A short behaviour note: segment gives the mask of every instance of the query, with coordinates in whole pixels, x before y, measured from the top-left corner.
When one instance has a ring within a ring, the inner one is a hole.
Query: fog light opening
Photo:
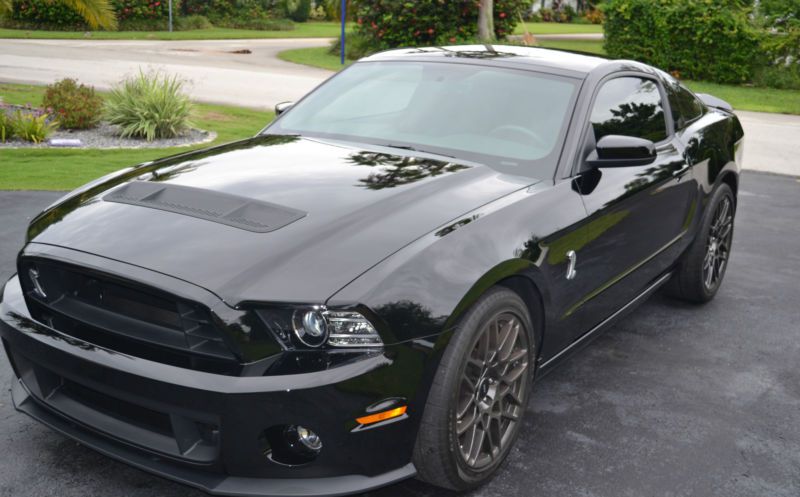
[[[309,463],[316,459],[323,447],[322,441],[319,435],[309,428],[299,425],[277,425],[264,430],[259,438],[259,443],[263,452],[268,459],[279,464],[289,466],[295,466]]]

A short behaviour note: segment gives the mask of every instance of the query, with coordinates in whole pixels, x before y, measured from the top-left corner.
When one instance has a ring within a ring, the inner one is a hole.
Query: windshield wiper
[[[451,158],[457,158],[454,156],[445,154],[438,152],[430,151],[417,148],[412,146],[406,145],[394,144],[389,143],[385,144],[378,144],[376,145],[389,148],[393,148],[411,151],[421,153],[436,155]]]

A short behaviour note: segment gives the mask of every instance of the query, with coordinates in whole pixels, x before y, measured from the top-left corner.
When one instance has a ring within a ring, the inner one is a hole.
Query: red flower
[[[434,33],[434,29],[433,28],[429,28],[427,31],[429,35],[432,35]]]
[[[156,1],[158,2],[155,2],[155,6],[160,6],[161,2],[160,1]]]
[[[456,38],[454,37],[452,37],[448,40],[452,43],[455,43],[456,42]]]
[[[506,17],[506,13],[504,12],[500,12],[499,17],[502,19]]]

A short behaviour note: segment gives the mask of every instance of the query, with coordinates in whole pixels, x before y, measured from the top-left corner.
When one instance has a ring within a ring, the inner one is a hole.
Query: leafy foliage
[[[290,22],[279,19],[285,15],[285,8],[281,8],[276,0],[183,0],[180,12],[184,15],[200,15],[204,16],[217,27],[271,30],[289,30],[293,28]]]
[[[45,113],[36,111],[28,111],[16,110],[11,118],[11,129],[14,136],[26,141],[37,143],[41,143],[57,128],[58,122],[51,120],[49,115]]]
[[[399,47],[454,44],[460,41],[474,38],[476,34],[479,0],[452,1],[448,0],[420,0],[414,1],[388,0],[352,0],[357,24],[356,32],[373,51]],[[522,0],[494,0],[494,25],[496,37],[501,39],[512,33],[521,13],[529,6],[529,2]]]
[[[648,63],[690,79],[699,79],[723,83],[740,83],[751,79],[762,35],[748,23],[745,9],[736,7],[737,1],[718,2],[710,0],[609,0],[604,9],[606,20],[604,26],[606,51],[610,57],[633,59]]]
[[[175,76],[171,77],[157,73],[148,73],[140,72],[137,76],[126,79],[112,89],[106,100],[105,113],[109,122],[119,126],[121,136],[143,138],[149,141],[159,138],[169,138],[179,135],[190,126],[189,120],[192,108],[189,98],[183,91],[183,82]]]
[[[36,27],[42,24],[64,27],[83,26],[87,25],[92,28],[100,28],[112,30],[117,28],[117,20],[111,0],[60,0],[56,1],[34,0],[0,0],[0,17],[8,16],[12,24],[32,24]]]
[[[47,87],[43,99],[43,105],[57,116],[60,127],[67,129],[87,129],[95,126],[100,119],[103,105],[102,98],[96,94],[94,88],[82,84],[78,85],[74,79],[67,78],[59,81]]]
[[[312,4],[311,0],[282,0],[282,9],[286,17],[296,22],[307,22],[311,13]]]
[[[205,16],[194,14],[183,17],[178,17],[176,20],[176,28],[182,31],[206,29],[212,29],[214,26]]]
[[[0,108],[0,142],[5,142],[10,139],[14,136],[14,129],[13,122],[11,117],[4,109]]]

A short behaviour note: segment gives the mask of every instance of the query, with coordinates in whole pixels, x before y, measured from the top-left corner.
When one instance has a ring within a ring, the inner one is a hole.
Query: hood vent
[[[303,218],[307,213],[298,210],[262,201],[254,200],[235,195],[187,186],[163,183],[138,181],[129,183],[111,192],[102,198],[106,201],[134,205],[167,211],[210,221],[253,232],[263,233],[276,230]]]

